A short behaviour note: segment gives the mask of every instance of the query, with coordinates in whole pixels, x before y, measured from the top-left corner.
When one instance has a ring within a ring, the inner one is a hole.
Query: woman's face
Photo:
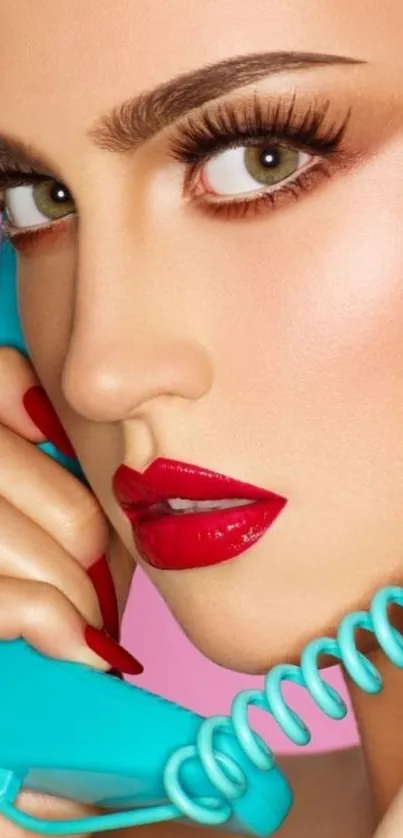
[[[18,239],[21,312],[33,363],[69,434],[88,479],[112,523],[136,561],[142,565],[193,642],[209,657],[227,666],[248,671],[262,671],[274,661],[295,656],[309,638],[334,628],[343,613],[365,602],[380,585],[400,579],[403,566],[403,332],[403,6],[400,0],[248,0],[161,1],[137,0],[40,0],[15,3],[0,0],[0,134],[22,141],[49,161],[42,178],[52,177],[65,188],[41,181],[5,192],[12,229],[48,227],[42,237]],[[288,501],[270,528],[236,557],[202,569],[164,570],[149,566],[134,545],[131,527],[112,492],[112,477],[121,462],[141,472],[161,457],[209,469],[282,496]],[[111,118],[101,134],[93,126],[114,108],[172,79],[227,60],[265,53],[265,59],[202,74],[157,96],[132,119],[126,118],[126,133],[114,151],[108,134],[118,121]],[[315,60],[307,53],[348,58]],[[304,53],[297,64],[292,57],[272,54]]]

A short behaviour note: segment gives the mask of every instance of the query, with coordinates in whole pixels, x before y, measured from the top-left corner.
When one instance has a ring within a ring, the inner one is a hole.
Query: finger
[[[6,576],[29,580],[36,580],[59,589],[72,603],[86,621],[99,628],[103,628],[103,617],[97,595],[90,579],[83,567],[68,554],[59,543],[5,499],[0,497],[0,530],[1,534],[0,557],[0,576]]]
[[[94,494],[58,463],[44,454],[29,442],[0,424],[0,454],[2,466],[0,470],[0,496],[34,522],[57,542],[69,556],[86,569],[97,592],[107,630],[115,638],[119,638],[119,618],[115,587],[106,556],[108,549],[109,534],[107,520]]]
[[[5,425],[32,442],[43,442],[46,438],[29,416],[23,403],[24,394],[31,388],[40,384],[39,380],[30,362],[19,352],[15,349],[10,347],[0,347],[0,423]]]
[[[41,384],[29,360],[13,348],[0,346],[0,422],[31,441],[36,442],[50,441],[65,455],[75,459],[76,454],[53,406],[49,398]]]
[[[108,541],[108,528],[106,519],[97,500],[91,491],[58,463],[12,431],[0,425],[0,496],[7,500],[43,529],[83,566],[89,567],[96,557],[106,552]]]
[[[43,582],[4,577],[0,579],[0,639],[11,640],[22,637],[39,652],[48,657],[82,663],[105,671],[111,668],[111,664],[91,650],[86,644],[84,635],[85,625],[81,615],[58,589]]]

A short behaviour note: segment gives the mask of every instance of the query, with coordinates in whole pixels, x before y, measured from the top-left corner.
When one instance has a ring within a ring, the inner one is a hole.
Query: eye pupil
[[[65,187],[61,183],[53,182],[50,192],[50,196],[51,200],[58,204],[63,204],[67,200],[69,200],[69,194]]]
[[[281,155],[280,150],[272,147],[266,147],[261,151],[259,161],[262,166],[266,168],[275,168],[280,164],[281,160]]]

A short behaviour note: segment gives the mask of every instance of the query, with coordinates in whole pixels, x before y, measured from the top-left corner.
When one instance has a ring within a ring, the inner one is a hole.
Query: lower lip
[[[125,513],[131,522],[134,540],[140,555],[149,565],[162,570],[181,570],[212,566],[234,558],[253,546],[266,532],[283,509],[286,500],[278,495],[274,497],[242,506],[207,512],[184,514],[164,514],[150,511],[146,514],[126,508]]]

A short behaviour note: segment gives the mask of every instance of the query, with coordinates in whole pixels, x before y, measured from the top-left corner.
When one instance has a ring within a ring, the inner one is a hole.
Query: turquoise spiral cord
[[[334,657],[344,666],[352,681],[363,691],[370,694],[379,693],[383,686],[381,675],[369,660],[355,646],[355,631],[362,628],[373,634],[389,660],[399,668],[403,668],[403,637],[390,623],[387,610],[392,603],[403,607],[403,588],[391,586],[382,589],[374,596],[369,611],[358,611],[348,615],[341,621],[336,638],[323,637],[309,643],[302,653],[300,666],[284,664],[277,665],[266,676],[263,690],[252,689],[241,692],[233,699],[230,716],[217,716],[207,719],[201,726],[196,745],[180,748],[168,759],[164,774],[165,789],[170,800],[188,817],[206,825],[217,825],[228,820],[232,813],[231,803],[244,794],[247,781],[239,766],[230,758],[214,750],[214,735],[219,731],[230,729],[253,764],[262,771],[271,770],[275,755],[250,726],[248,719],[248,710],[251,705],[269,712],[282,730],[295,745],[306,746],[311,738],[310,732],[298,714],[286,704],[281,689],[283,682],[293,682],[306,689],[321,710],[332,719],[343,719],[347,713],[347,707],[339,693],[321,678],[317,659],[324,654]],[[192,800],[181,784],[180,769],[188,759],[199,759],[210,780],[223,797],[200,801]]]

